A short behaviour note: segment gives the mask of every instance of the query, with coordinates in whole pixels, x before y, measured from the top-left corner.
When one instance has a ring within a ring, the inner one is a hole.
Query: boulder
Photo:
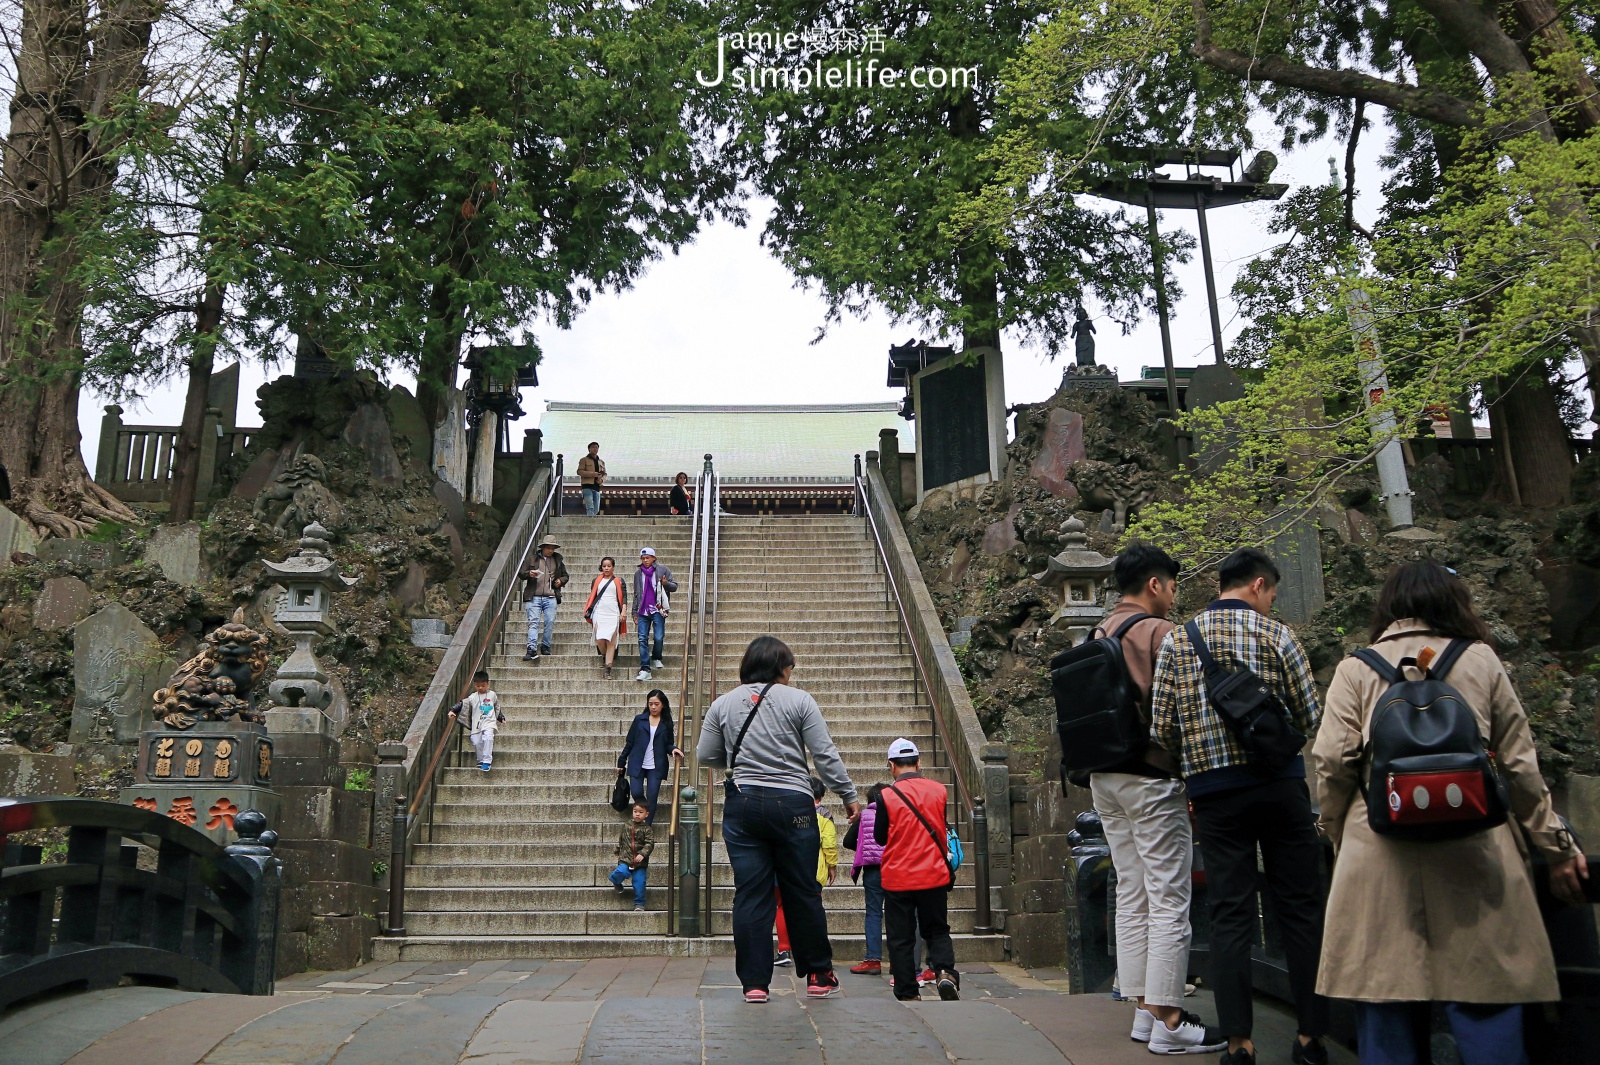
[[[452,562],[455,569],[459,570],[464,560],[464,544],[458,528],[454,523],[447,522],[437,531],[449,539]]]
[[[959,584],[964,578],[973,557],[970,546],[963,539],[956,547],[952,553],[950,561],[942,575],[942,580],[951,585]]]
[[[122,553],[116,544],[99,541],[94,541],[77,538],[50,538],[39,543],[36,552],[40,559],[47,562],[64,563],[74,568],[92,571],[103,571],[122,564]]]
[[[400,461],[395,450],[393,438],[384,409],[375,403],[363,403],[358,406],[340,436],[346,444],[367,456],[369,474],[375,483],[393,487],[404,483]]]
[[[449,647],[452,639],[447,625],[443,620],[433,619],[416,619],[411,621],[411,642],[413,646],[431,649],[444,649]]]
[[[35,627],[49,631],[59,631],[71,628],[92,611],[93,593],[87,584],[73,576],[61,576],[47,579],[34,606],[33,621]]]
[[[1075,497],[1079,490],[1067,477],[1072,463],[1086,459],[1083,415],[1060,407],[1051,409],[1045,428],[1041,448],[1029,469],[1029,475],[1054,497]]]
[[[246,468],[230,494],[234,497],[253,501],[272,480],[278,467],[280,452],[275,449],[270,449],[255,457]]]
[[[1548,608],[1550,615],[1550,645],[1556,650],[1580,650],[1600,642],[1600,570],[1574,563],[1563,565],[1546,565],[1536,571],[1535,576],[1544,586],[1548,594]]]
[[[423,601],[426,589],[426,573],[424,568],[419,562],[412,560],[407,565],[405,573],[393,590],[393,594],[405,608],[409,609],[420,605]]]
[[[451,485],[441,480],[436,480],[433,486],[433,495],[445,508],[448,522],[458,529],[465,525],[465,502],[459,491]]]
[[[1021,511],[1021,504],[1014,504],[1008,511],[1005,517],[990,524],[985,531],[981,543],[981,550],[987,555],[1002,555],[1021,545],[1021,541],[1017,534],[1013,521]]]
[[[198,522],[191,521],[175,525],[159,525],[151,534],[145,550],[145,561],[158,566],[169,581],[191,587],[201,582],[204,576],[201,549],[201,530]]]
[[[40,542],[31,525],[5,506],[0,505],[0,568],[5,568],[11,565],[11,557],[14,553],[35,554]]]
[[[419,401],[405,387],[395,386],[390,389],[385,400],[385,404],[394,444],[414,466],[425,470],[429,469],[432,444],[432,434]]]
[[[153,632],[125,607],[114,602],[80,623],[74,629],[74,671],[75,693],[69,737],[72,743],[135,743],[141,729],[152,726],[152,694],[166,683],[174,668]]]

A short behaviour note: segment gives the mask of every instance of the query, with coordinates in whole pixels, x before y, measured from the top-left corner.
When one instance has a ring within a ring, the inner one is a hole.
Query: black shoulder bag
[[[738,793],[738,788],[734,781],[733,776],[739,750],[751,723],[763,704],[768,693],[776,682],[770,682],[752,699],[752,708],[738,733],[729,753],[728,766],[725,773],[724,787],[725,791],[725,801]]]
[[[584,619],[592,623],[594,609],[599,603],[602,596],[606,594],[609,588],[614,582],[614,578],[607,578],[605,582],[596,593],[594,600],[589,609],[584,612]]]
[[[1293,724],[1283,703],[1260,676],[1246,666],[1230,670],[1215,661],[1195,622],[1191,620],[1184,626],[1202,666],[1209,701],[1246,753],[1249,770],[1258,775],[1270,779],[1287,769],[1302,751],[1307,739]]]

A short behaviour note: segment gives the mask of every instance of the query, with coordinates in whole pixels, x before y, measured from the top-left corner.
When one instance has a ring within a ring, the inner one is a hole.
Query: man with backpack
[[[1122,756],[1120,762],[1090,771],[1090,785],[1117,875],[1116,952],[1121,995],[1137,1001],[1131,1036],[1155,1053],[1193,1053],[1222,1051],[1227,1041],[1182,1009],[1192,934],[1189,915],[1192,893],[1192,842],[1187,796],[1172,756],[1157,743],[1149,743],[1151,685],[1162,643],[1174,627],[1166,618],[1176,601],[1179,566],[1163,549],[1137,542],[1118,555],[1112,576],[1122,598],[1091,637],[1109,637],[1117,643],[1099,671],[1079,671],[1072,681],[1073,694],[1087,712],[1085,728],[1101,723],[1099,740],[1068,729],[1063,734],[1064,761],[1070,762],[1084,747],[1101,752],[1101,760]],[[1118,746],[1117,736],[1103,733],[1123,729],[1132,741]],[[1126,719],[1126,725],[1105,718],[1108,708]]]
[[[1327,1032],[1327,1000],[1315,994],[1323,921],[1320,885],[1323,849],[1316,835],[1301,747],[1317,727],[1319,712],[1307,657],[1289,627],[1269,617],[1280,575],[1271,558],[1256,548],[1240,548],[1218,565],[1220,596],[1190,622],[1173,630],[1162,645],[1152,686],[1152,740],[1175,755],[1193,807],[1211,904],[1211,983],[1215,993],[1220,1033],[1229,1040],[1224,1065],[1256,1065],[1252,1038],[1252,945],[1257,937],[1257,852],[1284,946],[1300,1036],[1291,1051],[1294,1065],[1320,1065],[1329,1059],[1320,1039]]]
[[[873,839],[882,849],[880,873],[884,899],[884,917],[895,999],[916,1001],[920,996],[914,949],[919,933],[927,946],[927,964],[936,974],[936,989],[941,1000],[959,1000],[959,981],[948,917],[948,894],[956,878],[950,863],[945,809],[949,797],[945,786],[920,774],[920,752],[913,741],[899,737],[888,747],[887,760],[893,778],[880,793],[873,814]]]

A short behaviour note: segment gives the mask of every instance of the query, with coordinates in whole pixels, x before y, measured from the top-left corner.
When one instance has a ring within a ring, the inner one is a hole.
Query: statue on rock
[[[337,527],[343,519],[342,508],[326,485],[326,469],[321,459],[312,454],[303,454],[293,460],[286,470],[262,490],[254,504],[254,514],[259,519],[269,518],[275,505],[283,504],[274,522],[274,529],[281,537],[291,528],[299,528],[316,522],[326,527]]]
[[[1110,508],[1113,512],[1113,532],[1120,534],[1126,529],[1128,521],[1147,503],[1156,498],[1160,477],[1134,463],[1114,464],[1093,460],[1084,460],[1072,464],[1068,469],[1068,478],[1077,487],[1083,505],[1098,510]]]
[[[265,670],[268,660],[268,637],[244,624],[241,607],[231,621],[208,633],[201,651],[182,665],[173,675],[167,687],[157,690],[153,698],[155,718],[170,729],[189,729],[198,721],[258,721],[263,718],[252,710],[249,697],[253,683]]]
[[[1076,364],[1081,367],[1092,367],[1096,366],[1095,353],[1096,344],[1093,336],[1096,330],[1082,304],[1078,304],[1076,311],[1076,320],[1071,331],[1075,341],[1075,350]]]

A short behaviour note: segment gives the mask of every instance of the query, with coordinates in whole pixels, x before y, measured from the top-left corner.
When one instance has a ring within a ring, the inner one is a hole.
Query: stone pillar
[[[498,426],[498,415],[492,411],[484,411],[478,427],[471,467],[469,502],[492,505],[494,488],[494,462],[497,444]]]
[[[990,880],[991,906],[996,915],[994,921],[997,928],[1003,926],[1005,889],[1011,884],[1013,867],[1012,817],[1009,763],[1010,749],[1005,743],[985,743],[981,749],[982,771],[981,793],[984,799],[987,815],[991,875]]]
[[[215,480],[219,439],[219,429],[221,425],[222,412],[216,407],[208,407],[205,414],[200,441],[199,464],[195,495],[196,502],[202,503],[209,499]]]
[[[542,446],[542,431],[536,428],[524,431],[521,457],[519,494],[525,490],[537,474]]]
[[[886,427],[880,429],[878,455],[887,488],[896,508],[903,509],[905,505],[902,495],[901,479],[899,473],[900,461],[897,429]]]
[[[393,807],[395,797],[404,793],[404,762],[409,750],[405,743],[381,743],[377,747],[378,764],[374,775],[372,849],[379,854],[387,854],[390,848],[393,817],[387,815]]]
[[[115,478],[114,470],[122,421],[123,410],[117,403],[105,406],[98,444],[95,477],[96,482],[107,487]]]

